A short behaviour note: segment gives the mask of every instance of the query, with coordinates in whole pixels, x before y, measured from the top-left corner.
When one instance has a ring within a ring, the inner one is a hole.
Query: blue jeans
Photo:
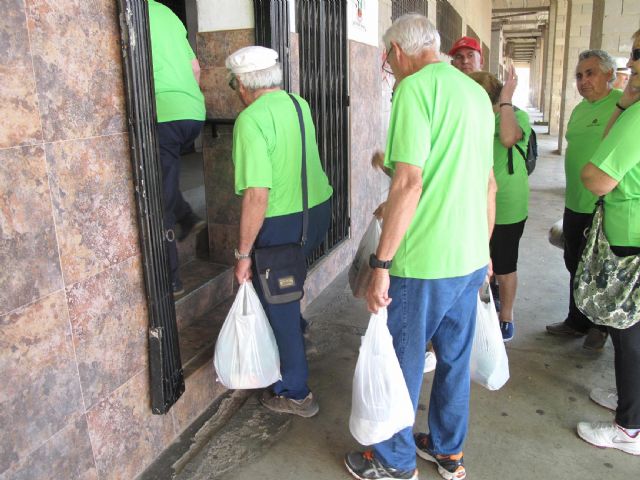
[[[426,345],[431,339],[438,361],[430,401],[428,425],[434,451],[440,454],[455,454],[461,451],[467,433],[470,384],[469,362],[474,335],[478,291],[484,280],[487,268],[484,267],[466,276],[441,279],[426,280],[391,277],[389,293],[392,301],[388,308],[388,325],[413,405],[416,412],[422,383]],[[412,428],[408,426],[389,439],[373,446],[376,457],[386,466],[404,470],[415,469],[416,459]]]
[[[265,301],[262,288],[258,279],[254,261],[252,266],[253,280],[253,285],[258,295],[273,330],[277,345],[279,350],[282,380],[275,383],[272,387],[274,394],[298,400],[305,398],[310,391],[307,385],[308,371],[303,334],[304,321],[301,316],[300,305],[299,301],[284,304],[274,305],[269,304]],[[255,242],[255,247],[264,247],[292,243],[300,241],[302,229],[302,213],[266,218]],[[331,219],[331,201],[328,200],[321,204],[309,209],[309,220],[305,252],[307,256],[320,245],[325,238]]]

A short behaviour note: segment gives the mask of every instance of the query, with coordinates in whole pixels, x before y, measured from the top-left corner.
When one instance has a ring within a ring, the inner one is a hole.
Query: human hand
[[[388,291],[390,283],[389,270],[376,268],[377,269],[373,269],[371,280],[368,287],[366,297],[368,310],[373,313],[378,313],[379,309],[386,307],[391,303],[392,299],[388,297]]]
[[[384,212],[386,207],[386,202],[382,202],[376,209],[373,213],[374,216],[379,220],[383,220],[384,216]]]
[[[618,103],[621,107],[627,108],[635,103],[640,100],[640,89],[632,87],[631,82],[628,82],[623,92],[623,94]]]
[[[380,151],[376,151],[373,155],[371,159],[371,164],[374,169],[384,170],[384,152]]]
[[[244,259],[238,260],[237,264],[236,264],[234,273],[237,283],[241,284],[247,281],[250,281],[252,277],[252,273],[251,268],[252,262],[250,258],[248,259]]]
[[[513,96],[517,86],[518,80],[517,74],[514,66],[512,65],[509,69],[507,73],[499,99],[499,103],[512,103]]]
[[[489,260],[487,272],[486,281],[489,282],[491,278],[492,278],[494,274],[493,269],[492,259],[490,258]]]

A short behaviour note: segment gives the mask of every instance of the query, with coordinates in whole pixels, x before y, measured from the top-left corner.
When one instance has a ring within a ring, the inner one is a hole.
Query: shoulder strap
[[[301,175],[302,193],[303,215],[303,224],[301,240],[301,244],[304,245],[307,239],[308,219],[308,188],[307,181],[306,158],[306,137],[305,133],[304,122],[300,105],[296,98],[291,94],[289,92],[289,96],[293,102],[296,110],[301,132],[302,148]]]

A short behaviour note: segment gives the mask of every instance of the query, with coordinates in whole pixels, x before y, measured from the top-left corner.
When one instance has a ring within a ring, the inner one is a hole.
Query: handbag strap
[[[302,144],[301,176],[302,192],[303,216],[303,224],[301,240],[301,245],[305,244],[307,239],[308,221],[308,189],[307,180],[306,157],[306,138],[302,111],[299,103],[293,95],[289,93],[289,96],[293,102],[296,110],[300,127]]]

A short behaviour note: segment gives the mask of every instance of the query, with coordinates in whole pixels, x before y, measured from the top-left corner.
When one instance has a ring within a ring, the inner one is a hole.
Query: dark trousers
[[[577,213],[565,207],[563,218],[564,252],[564,259],[565,265],[570,275],[569,290],[569,312],[565,321],[567,325],[576,330],[585,333],[591,328],[597,328],[606,332],[606,327],[597,325],[590,321],[576,306],[573,291],[574,280],[580,258],[585,245],[586,239],[584,233],[591,225],[593,214]]]
[[[195,140],[202,129],[204,122],[193,120],[179,120],[157,124],[157,133],[159,145],[160,160],[162,168],[163,192],[163,224],[166,233],[165,237],[172,283],[180,284],[178,272],[178,256],[174,230],[176,224],[193,212],[190,206],[184,199],[179,189],[180,167],[180,157],[181,151]]]
[[[265,301],[263,291],[253,261],[253,284],[268,317],[278,346],[280,358],[282,380],[273,385],[274,394],[298,400],[306,397],[310,391],[307,385],[308,372],[303,333],[303,324],[301,320],[300,301],[276,305],[269,304]],[[266,218],[255,242],[256,248],[299,242],[301,237],[302,229],[302,213]],[[331,218],[331,200],[309,209],[308,237],[304,252],[307,256],[322,243],[328,230]]]
[[[640,321],[631,327],[621,330],[613,328],[608,328],[614,347],[614,363],[617,389],[618,393],[618,406],[616,412],[616,423],[624,428],[639,429],[640,427]],[[611,246],[612,253],[621,257],[640,254],[640,248],[634,247],[627,247]]]

